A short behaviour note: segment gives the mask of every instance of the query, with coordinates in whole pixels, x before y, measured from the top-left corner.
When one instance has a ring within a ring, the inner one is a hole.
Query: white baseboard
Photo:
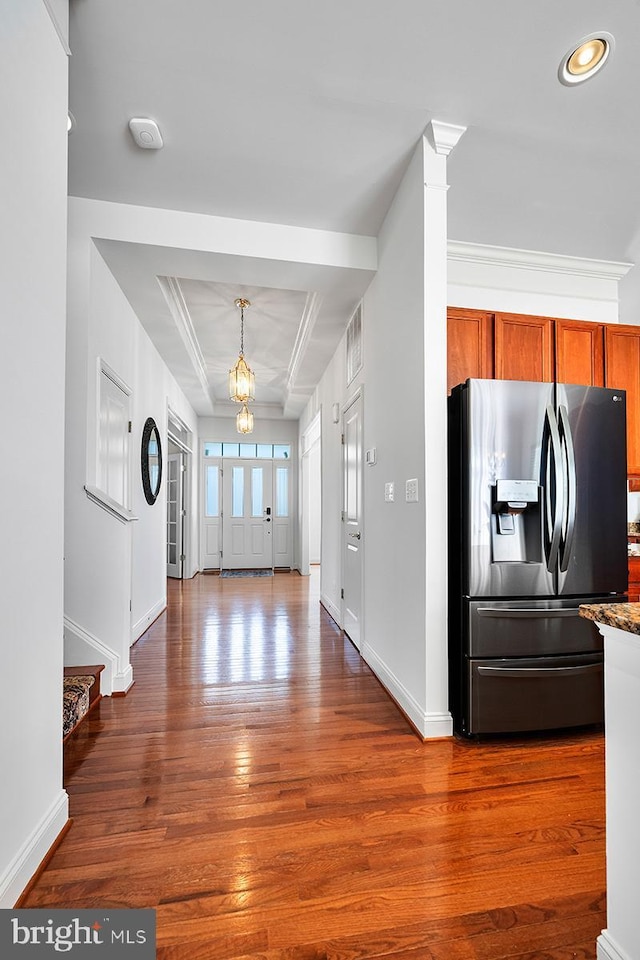
[[[321,593],[320,598],[320,603],[326,610],[339,627],[342,629],[341,616],[341,611],[325,594]]]
[[[625,952],[612,938],[607,929],[603,930],[601,934],[597,939],[597,960],[633,960],[630,955]]]
[[[426,739],[450,737],[453,735],[453,723],[450,712],[440,713],[425,711],[378,655],[365,643],[361,650],[361,655],[418,732]]]
[[[151,624],[167,607],[167,599],[165,595],[155,604],[131,627],[131,644],[135,643]]]
[[[101,693],[106,696],[110,695],[114,692],[126,692],[133,683],[133,674],[130,664],[122,664],[121,659],[115,651],[107,646],[98,638],[65,615],[63,620],[64,630],[64,664],[77,665],[100,663],[105,664],[105,669],[101,675]]]
[[[61,790],[42,820],[27,839],[14,859],[0,877],[0,908],[12,909],[67,823],[69,818],[69,799],[65,790]]]

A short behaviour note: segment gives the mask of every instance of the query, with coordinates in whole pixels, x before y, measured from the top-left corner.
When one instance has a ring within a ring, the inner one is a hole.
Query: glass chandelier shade
[[[236,402],[243,403],[249,402],[255,399],[255,379],[253,371],[251,370],[245,360],[241,351],[235,365],[229,372],[229,399]]]
[[[252,413],[245,402],[242,406],[240,411],[237,415],[236,420],[236,425],[238,433],[245,434],[250,434],[253,430],[254,417]]]
[[[244,308],[250,306],[250,302],[243,298],[237,298],[235,304],[241,311],[240,346],[238,359],[235,365],[229,372],[229,399],[236,402],[245,404],[255,399],[255,379],[254,374],[244,359]]]

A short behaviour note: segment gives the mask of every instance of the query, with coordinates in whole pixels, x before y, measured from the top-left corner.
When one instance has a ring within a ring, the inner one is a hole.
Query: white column
[[[426,610],[425,615],[426,669],[426,729],[428,738],[452,735],[452,720],[448,706],[447,612],[447,417],[446,395],[447,347],[446,322],[447,292],[447,157],[465,131],[465,127],[442,123],[433,120],[425,132],[424,143],[424,233],[424,368],[425,480],[426,518],[425,541]]]

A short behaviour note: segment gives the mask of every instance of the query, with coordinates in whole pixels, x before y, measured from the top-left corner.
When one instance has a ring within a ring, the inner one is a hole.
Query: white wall
[[[365,295],[363,315],[364,366],[354,387],[364,384],[364,446],[377,448],[377,465],[364,468],[364,579],[365,601],[362,654],[417,727],[426,736],[450,733],[447,702],[446,523],[446,304],[496,310],[611,322],[618,322],[618,285],[628,266],[446,241],[446,214],[437,180],[444,174],[428,145],[415,155],[378,238],[378,272]],[[301,435],[318,411],[322,410],[322,603],[340,624],[341,549],[340,512],[342,504],[340,426],[331,422],[332,403],[346,401],[345,344],[342,340],[300,421]],[[419,480],[420,503],[404,503],[404,482],[413,476]],[[384,503],[384,484],[392,480],[396,486],[396,502]],[[412,384],[400,398],[397,388],[399,370],[407,371],[402,380]]]
[[[42,0],[0,0],[0,103],[5,133],[0,159],[0,265],[3,311],[0,388],[4,412],[3,529],[4,548],[0,565],[3,601],[0,607],[0,634],[3,644],[3,667],[0,677],[0,766],[4,779],[0,815],[0,907],[11,908],[68,819],[68,799],[62,787],[62,593],[66,192],[67,57]]]
[[[70,663],[105,662],[104,692],[125,692],[133,681],[128,648],[166,605],[166,485],[152,507],[144,499],[140,477],[140,443],[146,417],[153,417],[158,426],[166,459],[168,405],[185,423],[197,439],[197,417],[169,373],[92,240],[98,229],[93,221],[95,207],[72,197],[69,202],[69,300],[67,350],[67,413],[65,559],[65,662]],[[100,359],[105,362],[131,389],[132,430],[129,457],[131,471],[130,502],[135,521],[122,522],[87,498],[83,486],[96,484],[97,398],[96,381]],[[189,564],[195,566],[197,543],[192,543]],[[191,482],[194,501],[198,473],[193,470]]]

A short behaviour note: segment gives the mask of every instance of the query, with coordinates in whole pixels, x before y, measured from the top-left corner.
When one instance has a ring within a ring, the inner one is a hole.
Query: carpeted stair
[[[100,687],[100,675],[105,665],[84,665],[82,666],[68,666],[64,668],[63,689],[63,741],[67,738],[101,698]]]

